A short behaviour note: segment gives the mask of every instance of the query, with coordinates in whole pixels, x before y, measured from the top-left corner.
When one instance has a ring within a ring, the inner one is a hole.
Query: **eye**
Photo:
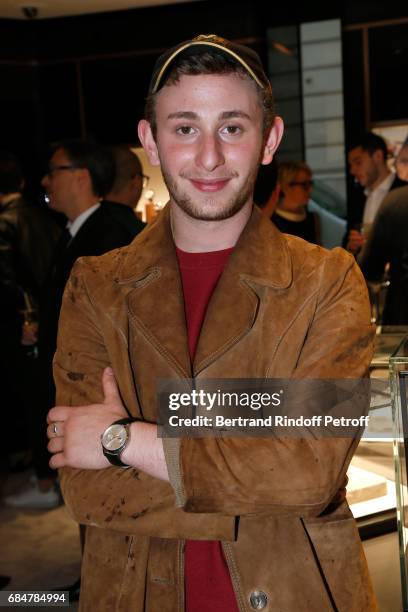
[[[188,136],[194,134],[195,132],[194,128],[191,126],[190,126],[184,125],[186,126],[181,126],[177,128],[176,129],[176,133],[183,136]]]
[[[222,129],[222,133],[228,135],[237,135],[241,134],[243,130],[242,129],[240,126],[236,125],[227,125]]]

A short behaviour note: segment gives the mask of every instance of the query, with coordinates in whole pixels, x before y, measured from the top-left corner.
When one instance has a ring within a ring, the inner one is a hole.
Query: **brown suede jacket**
[[[83,563],[80,611],[92,612],[183,612],[184,606],[183,543],[185,539],[221,539],[241,612],[262,609],[266,612],[367,612],[377,609],[357,528],[346,501],[337,498],[358,439],[277,439],[269,438],[198,438],[168,439],[164,442],[171,483],[162,482],[135,469],[109,468],[97,471],[61,469],[61,484],[66,505],[77,522],[88,525]],[[208,307],[193,365],[189,361],[182,289],[167,207],[155,222],[145,230],[128,246],[99,257],[81,258],[75,266],[64,295],[54,367],[58,404],[80,405],[102,401],[101,372],[110,363],[115,373],[123,402],[130,414],[154,423],[156,419],[157,379],[180,378],[356,378],[365,376],[372,356],[373,333],[365,284],[353,258],[340,248],[329,251],[281,233],[255,209],[231,256]]]

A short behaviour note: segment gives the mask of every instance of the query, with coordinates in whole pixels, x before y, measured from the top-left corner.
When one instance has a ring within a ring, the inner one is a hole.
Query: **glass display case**
[[[407,485],[408,477],[407,468],[408,434],[408,338],[404,338],[398,349],[393,355],[390,360],[391,384],[392,412],[394,431],[394,453],[396,480],[397,512],[397,519],[399,542],[403,609],[408,611],[408,494]]]
[[[351,510],[357,521],[362,539],[366,539],[396,530],[396,474],[394,462],[394,439],[395,435],[389,373],[390,364],[399,350],[408,334],[408,327],[378,327],[376,338],[376,350],[371,364],[370,375],[372,382],[372,396],[369,423],[353,458],[348,472],[349,482],[347,488],[347,496]],[[408,351],[406,368],[408,372]]]

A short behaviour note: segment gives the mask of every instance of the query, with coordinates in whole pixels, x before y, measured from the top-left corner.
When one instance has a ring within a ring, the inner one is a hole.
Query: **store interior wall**
[[[258,1],[217,2],[206,0],[196,2],[80,16],[29,21],[0,19],[0,120],[1,148],[13,150],[22,160],[32,184],[36,183],[41,174],[48,144],[62,139],[90,136],[108,144],[125,143],[137,145],[136,126],[143,113],[144,101],[154,60],[163,49],[199,33],[217,33],[226,37],[241,40],[259,52],[265,63],[268,59],[268,29],[330,19],[340,19],[343,26],[344,113],[346,147],[352,136],[367,120],[365,113],[362,60],[363,36],[360,30],[348,30],[362,23],[392,20],[403,17],[406,13],[404,3],[397,3],[385,8],[384,3],[348,0],[337,7],[318,2],[287,6],[271,5]],[[390,80],[385,66],[392,61],[391,77],[396,75],[406,56],[403,35],[408,26],[405,22],[398,26],[398,54],[392,45],[392,33],[370,32],[370,44],[376,61],[381,61],[381,70],[376,78],[371,77],[370,92],[374,95],[381,91],[381,78]],[[389,107],[383,98],[374,106],[376,121],[388,121]],[[408,108],[408,101],[399,93],[398,109]],[[397,98],[393,90],[389,98]]]

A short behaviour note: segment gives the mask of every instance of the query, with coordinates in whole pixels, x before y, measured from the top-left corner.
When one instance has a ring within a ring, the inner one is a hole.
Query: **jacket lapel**
[[[280,290],[290,286],[292,279],[291,259],[286,241],[270,221],[255,208],[231,256],[209,303],[197,347],[193,368],[195,376],[233,346],[250,331],[256,320],[264,287]],[[192,377],[192,369],[189,356],[182,284],[170,224],[169,206],[166,206],[155,222],[138,235],[126,251],[116,282],[125,287],[128,312],[130,323],[148,339],[181,377]]]
[[[270,221],[255,208],[238,241],[209,303],[199,339],[194,362],[194,375],[198,374],[243,338],[252,328],[256,320],[262,294],[259,288],[265,286],[275,289],[284,289],[290,285],[292,278],[291,260],[286,242]]]
[[[129,248],[127,256],[120,270],[118,283],[122,285],[132,285],[133,289],[127,293],[127,305],[130,323],[142,334],[171,365],[181,377],[191,377],[191,366],[188,348],[183,294],[177,259],[170,226],[169,208],[167,205],[155,222],[138,235]]]

